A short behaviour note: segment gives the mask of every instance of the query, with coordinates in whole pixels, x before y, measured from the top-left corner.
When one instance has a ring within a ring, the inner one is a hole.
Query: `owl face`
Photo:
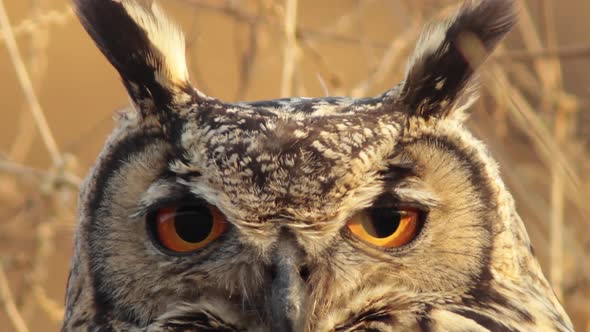
[[[464,110],[473,98],[472,72],[515,22],[512,0],[467,2],[452,18],[426,29],[411,59],[405,81],[376,98],[297,98],[245,103],[227,103],[204,95],[190,85],[184,59],[184,42],[181,33],[154,4],[145,7],[131,0],[113,1],[76,0],[76,8],[83,25],[121,76],[135,107],[119,115],[118,126],[104,148],[81,193],[76,249],[69,280],[64,330],[189,331],[284,331],[533,330],[538,327],[567,331],[572,327],[534,259],[524,227],[487,151],[463,126]]]

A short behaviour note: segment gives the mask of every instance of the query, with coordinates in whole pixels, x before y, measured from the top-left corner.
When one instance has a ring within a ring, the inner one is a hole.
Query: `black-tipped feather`
[[[173,65],[183,67],[185,63],[177,64],[173,63],[175,59],[167,59],[165,52],[184,52],[184,42],[181,36],[157,36],[161,41],[170,38],[176,38],[182,41],[177,49],[169,50],[163,50],[150,39],[149,29],[165,35],[167,31],[161,27],[168,23],[165,18],[159,17],[149,8],[128,0],[117,1],[111,0],[74,0],[75,9],[82,24],[102,52],[119,73],[131,97],[142,113],[153,113],[172,108],[175,98],[181,94],[195,94],[185,75],[177,75],[183,70],[176,70],[168,68]],[[130,7],[134,12],[130,14]],[[171,33],[177,32],[171,29]]]
[[[398,98],[403,102],[413,114],[427,118],[431,116],[444,117],[454,108],[464,100],[466,96],[462,95],[464,91],[469,84],[475,70],[485,59],[498,43],[510,30],[515,23],[517,18],[514,0],[483,0],[479,1],[469,1],[464,4],[454,17],[447,21],[433,25],[424,31],[411,59],[407,74]]]

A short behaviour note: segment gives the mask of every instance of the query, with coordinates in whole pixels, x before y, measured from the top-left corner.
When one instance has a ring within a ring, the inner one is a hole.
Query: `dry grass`
[[[589,31],[569,31],[562,26],[572,23],[556,16],[556,6],[569,7],[572,13],[580,6],[590,9],[583,0],[566,3],[548,0],[522,1],[520,22],[510,38],[486,64],[482,74],[483,96],[476,105],[470,126],[487,143],[502,167],[504,177],[515,197],[547,276],[575,322],[577,331],[590,331],[590,267],[590,203],[590,115],[590,83],[571,76],[578,70],[590,71],[590,43],[561,44],[560,40],[577,33],[577,40],[586,41]],[[426,17],[448,14],[457,1],[409,1],[362,0],[326,1],[317,11],[312,0],[260,0],[248,2],[203,0],[173,0],[164,4],[181,17],[189,39],[189,56],[196,85],[209,93],[229,100],[260,98],[298,94],[319,96],[329,94],[361,96],[381,92],[402,77],[406,58]],[[0,98],[14,101],[7,106],[3,103],[1,128],[13,134],[0,144],[0,304],[4,312],[0,314],[0,326],[9,326],[15,331],[57,328],[63,312],[62,301],[72,236],[77,188],[93,157],[83,153],[86,142],[55,138],[54,133],[66,132],[78,125],[59,113],[61,105],[69,105],[68,99],[45,106],[41,92],[46,89],[52,67],[51,43],[64,39],[62,25],[80,31],[66,0],[30,0],[19,21],[10,23],[12,8],[22,14],[24,8],[13,0],[0,0],[0,49],[6,48],[0,59],[13,72],[2,75],[2,87],[17,87],[23,97]],[[103,114],[88,117],[92,122],[83,137],[98,147],[107,130]],[[203,49],[218,46],[223,50],[223,59],[204,65]],[[232,38],[223,44],[218,36],[211,37],[218,45],[205,44],[206,36],[220,32]],[[97,98],[105,98],[104,90],[90,91]],[[93,77],[78,77],[80,88]],[[109,97],[124,105],[120,94]],[[40,155],[44,149],[50,158],[30,157]],[[194,22],[208,22],[204,28]],[[107,64],[97,62],[104,71]],[[207,74],[218,71],[224,75]]]

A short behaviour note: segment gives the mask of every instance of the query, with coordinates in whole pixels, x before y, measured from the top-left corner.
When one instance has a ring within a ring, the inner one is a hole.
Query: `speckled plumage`
[[[572,325],[535,260],[529,238],[495,164],[485,147],[463,125],[464,111],[475,97],[474,70],[516,22],[513,0],[467,1],[451,19],[427,27],[409,63],[405,81],[376,98],[297,98],[245,103],[225,103],[195,90],[187,78],[182,34],[153,3],[145,5],[132,0],[75,0],[77,12],[88,32],[121,75],[135,108],[120,114],[117,125],[82,188],[74,256],[69,278],[63,331],[442,331],[572,331]],[[189,255],[172,255],[158,249],[147,235],[145,217],[153,206],[195,196],[220,209],[232,227],[212,244]],[[418,238],[403,247],[385,250],[359,241],[346,232],[344,225],[353,214],[376,203],[417,206],[428,213]],[[290,286],[275,286],[275,276],[284,273]],[[294,266],[295,274],[277,269]],[[276,304],[285,304],[285,311],[278,310]]]

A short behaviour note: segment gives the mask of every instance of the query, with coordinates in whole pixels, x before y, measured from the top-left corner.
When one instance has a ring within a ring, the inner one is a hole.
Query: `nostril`
[[[271,280],[273,280],[273,282],[276,278],[277,274],[277,270],[276,265],[272,264],[274,265],[271,265],[270,270],[269,269]]]
[[[308,265],[304,265],[299,268],[299,274],[303,281],[306,283],[309,277],[310,272],[308,267],[306,266]]]

